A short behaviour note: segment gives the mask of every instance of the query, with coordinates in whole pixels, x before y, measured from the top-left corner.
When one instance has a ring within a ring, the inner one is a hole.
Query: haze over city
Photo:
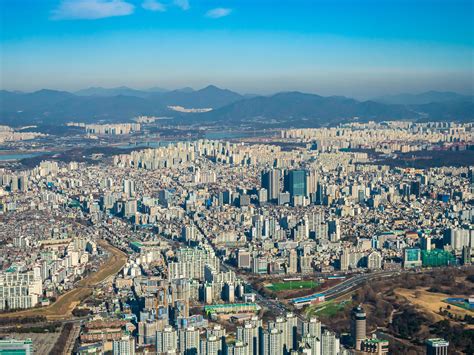
[[[473,355],[474,347],[474,0],[0,0],[0,355],[62,354],[93,355]]]
[[[124,85],[140,89],[158,86],[169,89],[188,87],[198,88],[213,84],[240,92],[264,94],[295,90],[326,95],[341,95],[366,99],[385,94],[416,93],[432,90],[473,94],[473,51],[472,0],[444,1],[440,0],[402,1],[299,0],[263,1],[236,0],[214,1],[101,0],[23,1],[3,0],[0,39],[2,51],[2,89],[30,91],[44,88],[73,91],[92,86],[113,87]]]

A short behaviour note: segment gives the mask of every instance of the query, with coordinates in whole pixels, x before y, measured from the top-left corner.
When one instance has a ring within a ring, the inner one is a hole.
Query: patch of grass
[[[331,317],[344,310],[346,306],[351,300],[344,300],[340,302],[336,302],[333,300],[325,302],[312,306],[310,306],[307,311],[307,316],[311,316],[315,315],[321,317]]]
[[[269,289],[275,292],[285,291],[288,290],[303,289],[314,288],[320,285],[319,284],[319,283],[310,280],[308,281],[289,281],[276,283],[266,286]]]

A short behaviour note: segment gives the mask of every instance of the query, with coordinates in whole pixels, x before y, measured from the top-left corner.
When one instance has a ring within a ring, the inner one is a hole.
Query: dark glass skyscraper
[[[306,178],[307,172],[304,170],[290,170],[286,176],[287,181],[286,181],[285,185],[291,197],[296,196],[307,196],[307,176]]]
[[[278,199],[278,195],[280,191],[280,185],[281,171],[277,169],[270,169],[272,170],[262,172],[261,179],[261,186],[266,189],[267,189],[268,193],[268,201],[274,201]]]

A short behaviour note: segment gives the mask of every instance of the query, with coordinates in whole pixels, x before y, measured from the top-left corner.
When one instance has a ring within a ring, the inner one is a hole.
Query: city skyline
[[[303,355],[474,354],[474,0],[0,0],[0,354],[227,355]]]
[[[328,95],[342,95],[360,98],[369,98],[382,94],[436,90],[473,94],[473,55],[472,2],[425,0],[412,7],[408,1],[386,1],[376,4],[372,0],[355,3],[348,1],[282,1],[276,4],[266,1],[149,1],[129,0],[112,1],[100,0],[58,1],[7,1],[2,1],[3,15],[0,44],[3,53],[1,89],[31,91],[43,88],[73,91],[92,86],[114,87],[123,85],[141,89],[157,86],[172,89],[189,86],[196,88],[212,84],[241,92],[263,94],[295,90]]]

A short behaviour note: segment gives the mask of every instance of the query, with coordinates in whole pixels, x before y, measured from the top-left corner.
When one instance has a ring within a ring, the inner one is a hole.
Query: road
[[[39,308],[30,309],[22,311],[0,314],[0,318],[12,318],[38,316],[44,316],[49,320],[62,320],[72,318],[72,312],[77,305],[83,300],[92,294],[92,290],[110,277],[118,273],[127,262],[127,255],[122,251],[103,240],[99,240],[98,244],[109,252],[111,255],[108,260],[103,263],[98,271],[91,274],[77,283],[76,288],[60,296],[57,301],[48,306]]]
[[[372,273],[364,274],[359,274],[347,279],[340,283],[328,289],[319,293],[324,295],[326,300],[337,298],[357,288],[363,284],[371,280],[389,277],[399,274],[399,271],[380,271]]]

